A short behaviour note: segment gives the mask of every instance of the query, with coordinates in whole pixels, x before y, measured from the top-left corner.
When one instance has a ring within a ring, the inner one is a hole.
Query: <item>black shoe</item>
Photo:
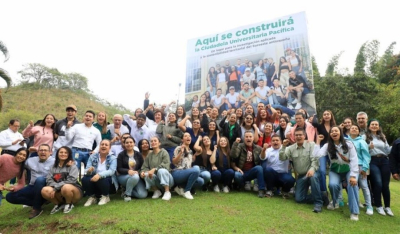
[[[322,212],[322,206],[318,205],[314,206],[313,212],[315,213],[319,213]]]
[[[29,219],[32,219],[39,216],[43,211],[42,209],[38,210],[32,209],[31,213],[30,214]]]
[[[323,205],[324,206],[328,206],[329,204],[329,199],[327,195],[322,195]]]
[[[258,196],[259,198],[263,198],[265,195],[265,190],[259,190],[258,192]]]

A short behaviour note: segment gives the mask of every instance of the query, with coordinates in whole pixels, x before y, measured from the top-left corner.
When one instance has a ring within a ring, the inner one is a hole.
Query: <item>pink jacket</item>
[[[310,123],[306,122],[305,121],[306,128],[306,132],[308,141],[313,142],[315,142],[316,130]],[[294,134],[296,127],[297,129],[297,124],[295,124],[290,131],[290,140],[291,142],[295,142],[295,138]]]

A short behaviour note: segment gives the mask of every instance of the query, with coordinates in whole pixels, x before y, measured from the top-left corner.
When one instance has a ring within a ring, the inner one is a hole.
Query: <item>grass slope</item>
[[[94,112],[105,111],[109,116],[108,120],[110,121],[112,116],[117,113],[123,114],[132,112],[124,107],[119,105],[112,105],[106,101],[101,101],[93,95],[84,91],[78,91],[74,92],[64,89],[43,89],[27,84],[29,85],[20,85],[9,89],[7,93],[3,92],[3,110],[0,116],[0,130],[7,129],[9,120],[13,118],[17,118],[21,120],[21,129],[24,129],[31,119],[35,121],[43,118],[46,114],[51,113],[55,115],[57,119],[65,118],[65,107],[71,104],[76,104],[78,111],[77,118],[81,121],[85,111],[90,109],[96,111]]]
[[[373,216],[367,216],[364,209],[360,210],[359,222],[352,222],[349,218],[350,214],[347,206],[334,211],[324,209],[322,213],[316,214],[311,211],[314,206],[305,204],[296,204],[292,197],[286,201],[279,196],[259,199],[254,192],[232,192],[228,194],[209,192],[197,192],[194,200],[188,200],[173,193],[172,199],[168,202],[158,199],[133,200],[126,204],[119,194],[111,195],[111,202],[103,206],[93,205],[89,207],[83,207],[86,198],[82,200],[70,213],[65,215],[61,212],[53,215],[48,214],[54,205],[46,205],[42,215],[32,220],[28,220],[29,212],[28,208],[23,209],[21,205],[12,205],[3,200],[3,204],[0,208],[0,233],[153,233],[399,233],[398,225],[400,220],[400,203],[398,199],[400,191],[400,183],[391,181],[392,203],[391,207],[396,217],[382,216],[375,212]]]

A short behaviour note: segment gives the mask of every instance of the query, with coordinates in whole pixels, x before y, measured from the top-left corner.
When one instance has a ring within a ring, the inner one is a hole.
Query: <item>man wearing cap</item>
[[[256,94],[255,94],[254,90],[249,88],[249,82],[245,82],[243,85],[243,89],[240,91],[239,96],[239,106],[242,106],[246,104],[252,104],[253,100],[253,96],[254,98]],[[253,73],[252,75],[254,75]]]
[[[250,68],[246,68],[241,80],[241,84],[242,86],[247,82],[249,84],[253,84],[251,83],[255,80],[255,76],[253,72],[252,74]]]
[[[235,92],[235,88],[234,86],[230,86],[229,91],[229,93],[227,94],[225,99],[226,109],[227,110],[234,108],[238,108],[239,106],[239,93]]]
[[[71,146],[72,142],[67,140],[66,137],[65,132],[68,122],[71,122],[71,126],[73,126],[76,124],[80,123],[76,118],[77,109],[76,106],[71,104],[66,107],[66,118],[60,120],[56,122],[55,128],[55,132],[57,140],[54,142],[53,147],[53,157],[55,157],[58,149],[63,146],[67,146],[71,148]]]
[[[258,103],[261,102],[265,104],[266,105],[273,102],[270,90],[270,88],[265,86],[265,82],[262,79],[258,81],[258,86],[255,90],[256,95],[257,97],[257,101]]]
[[[129,129],[126,126],[122,125],[123,119],[122,115],[118,114],[115,114],[113,117],[113,124],[109,124],[107,127],[111,134],[111,144],[113,145],[117,145],[121,144],[120,141],[120,137],[125,133],[129,133]],[[137,116],[143,115],[145,114],[140,114]]]

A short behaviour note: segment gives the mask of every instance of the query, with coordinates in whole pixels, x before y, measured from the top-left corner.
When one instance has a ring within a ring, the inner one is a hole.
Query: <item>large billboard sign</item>
[[[254,105],[260,101],[289,109],[293,111],[303,108],[310,114],[315,113],[316,107],[312,75],[311,58],[309,47],[306,16],[304,12],[298,13],[255,24],[240,27],[215,34],[189,40],[187,46],[187,59],[185,93],[187,111],[198,102],[203,94],[209,99],[218,94],[217,89],[227,98],[233,88],[236,93],[248,94],[253,92],[257,94],[250,102]],[[241,106],[247,105],[249,101],[240,103]],[[246,85],[248,82],[248,90]]]

